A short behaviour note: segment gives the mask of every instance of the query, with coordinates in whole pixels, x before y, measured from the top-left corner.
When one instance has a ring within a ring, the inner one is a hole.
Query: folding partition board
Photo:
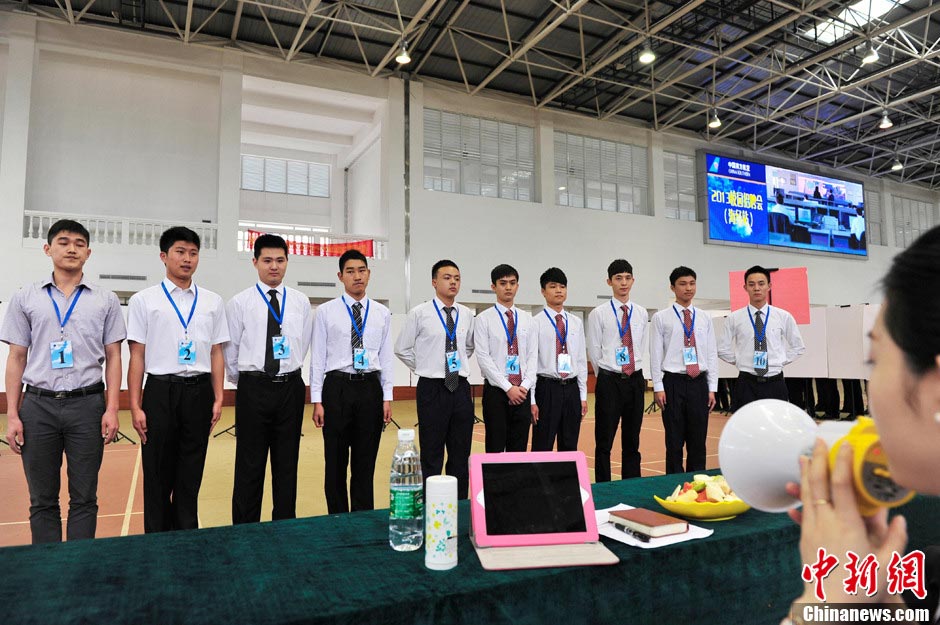
[[[829,308],[823,307],[809,308],[810,318],[810,323],[798,327],[806,349],[803,355],[783,368],[785,376],[791,378],[823,378],[830,377],[829,372],[827,338],[827,320]]]
[[[868,331],[865,327],[866,309],[868,305],[829,307],[827,314],[829,377],[845,379],[868,379],[870,372],[870,366],[866,364],[865,337]],[[872,319],[870,312],[867,318]]]

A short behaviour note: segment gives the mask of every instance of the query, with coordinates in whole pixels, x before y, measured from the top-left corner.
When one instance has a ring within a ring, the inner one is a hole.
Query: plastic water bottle
[[[390,476],[389,542],[392,548],[397,551],[415,551],[423,545],[423,519],[424,515],[423,482],[419,454],[414,442],[414,430],[406,429],[398,431],[398,444],[394,453]]]

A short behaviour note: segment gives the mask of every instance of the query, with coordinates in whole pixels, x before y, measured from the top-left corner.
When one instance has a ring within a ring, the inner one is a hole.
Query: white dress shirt
[[[654,391],[663,391],[663,374],[667,371],[673,373],[685,374],[687,370],[683,355],[685,344],[684,307],[674,304],[669,307],[656,313],[652,316],[650,347],[651,374]],[[692,306],[688,308],[694,322],[693,330],[699,368],[702,375],[707,374],[709,392],[716,392],[718,383],[718,365],[717,342],[712,320],[706,312]]]
[[[795,320],[790,313],[780,308],[766,305],[761,309],[765,327],[768,364],[767,376],[772,376],[782,372],[783,367],[793,361],[804,353],[805,349],[802,338]],[[732,313],[727,317],[724,331],[718,342],[718,354],[721,359],[736,366],[741,371],[753,374],[754,345],[755,331],[750,320],[759,309],[749,305]]]
[[[474,344],[477,361],[484,376],[490,385],[498,387],[507,392],[511,387],[506,371],[506,361],[509,343],[507,335],[508,327],[507,308],[498,303],[493,307],[489,308],[474,318]],[[520,368],[522,378],[521,387],[528,390],[534,386],[537,371],[538,345],[532,331],[532,315],[513,307]]]
[[[183,290],[167,278],[162,283],[170,294],[184,320],[188,319],[194,300],[198,297],[192,318],[185,331],[176,311],[159,284],[141,291],[132,296],[129,303],[127,334],[127,340],[145,345],[145,370],[147,374],[191,376],[211,372],[211,347],[229,341],[229,332],[222,298],[212,291],[199,287],[192,282],[189,288]],[[196,356],[194,364],[179,364],[179,343],[186,336],[195,343]]]
[[[268,346],[267,327],[269,314],[270,288],[261,281],[235,295],[226,306],[226,311],[230,340],[224,347],[227,378],[233,383],[237,384],[240,371],[264,372],[265,357]],[[312,313],[308,297],[304,294],[281,284],[276,290],[282,317],[280,334],[288,339],[291,357],[278,360],[280,374],[291,373],[301,368],[310,345],[312,326]]]
[[[621,307],[625,304],[613,298],[590,311],[587,326],[587,349],[596,373],[602,368],[615,373],[622,373],[622,366],[616,363],[616,350],[622,346],[622,340],[619,329],[624,315]],[[634,371],[640,371],[643,367],[648,347],[648,328],[649,316],[646,308],[631,302],[627,302],[630,321],[633,343]],[[615,310],[610,307],[612,303]]]
[[[333,371],[356,373],[379,371],[384,401],[391,401],[393,397],[391,318],[389,308],[364,296],[360,302],[362,306],[360,316],[364,324],[362,344],[368,355],[368,367],[363,370],[356,370],[353,365],[351,308],[357,301],[345,294],[340,297],[329,301],[318,307],[313,324],[313,339],[310,364],[310,385],[311,403],[321,403],[323,384],[326,373]]]
[[[538,343],[537,375],[560,379],[557,367],[556,343],[557,339],[556,328],[554,324],[555,317],[558,313],[547,307],[541,312],[532,317],[537,331]],[[583,323],[577,316],[569,315],[567,311],[562,310],[561,314],[565,317],[567,334],[566,340],[567,352],[571,357],[572,370],[568,377],[577,377],[581,402],[587,400],[587,359]],[[535,393],[531,393],[531,403],[535,404]]]
[[[419,377],[444,379],[446,372],[446,327],[446,315],[443,302],[435,298],[413,308],[408,314],[404,326],[395,343],[395,353],[400,360]],[[460,366],[459,374],[464,377],[469,377],[468,359],[474,352],[473,333],[474,313],[465,306],[455,303],[454,317],[456,324],[456,340]],[[440,312],[440,318],[434,307],[435,302]]]

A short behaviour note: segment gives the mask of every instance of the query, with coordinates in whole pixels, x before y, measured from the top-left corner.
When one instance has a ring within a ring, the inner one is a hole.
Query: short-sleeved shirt
[[[14,294],[6,313],[0,333],[0,340],[6,343],[29,348],[23,383],[48,390],[61,391],[75,390],[102,382],[102,366],[105,361],[105,345],[122,342],[126,336],[125,324],[118,298],[113,292],[87,281],[84,277],[68,299],[55,285],[51,276],[47,279],[25,286]],[[64,329],[64,338],[72,343],[73,367],[53,370],[51,359],[51,344],[62,340],[63,334],[50,294],[56,301],[63,321],[80,288],[82,292]]]
[[[211,347],[229,341],[229,332],[222,298],[217,294],[192,283],[188,289],[181,289],[166,278],[162,283],[139,292],[130,298],[128,317],[128,340],[146,345],[145,354],[145,370],[147,374],[191,376],[211,372]],[[191,364],[179,364],[180,341],[187,337],[194,342],[196,354],[195,362]],[[165,286],[184,320],[187,320],[195,299],[196,305],[186,331],[177,313],[164,291]]]

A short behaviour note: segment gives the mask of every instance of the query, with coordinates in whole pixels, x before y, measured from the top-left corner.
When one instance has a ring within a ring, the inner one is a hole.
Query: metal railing
[[[61,219],[73,219],[88,228],[91,246],[118,246],[142,249],[147,248],[156,248],[159,243],[159,238],[163,231],[172,226],[185,226],[196,232],[201,240],[201,248],[205,250],[216,250],[218,246],[218,224],[196,223],[189,223],[174,221],[90,215],[74,215],[37,211],[24,211],[23,238],[26,245],[40,245],[45,242],[47,233],[52,224]]]

